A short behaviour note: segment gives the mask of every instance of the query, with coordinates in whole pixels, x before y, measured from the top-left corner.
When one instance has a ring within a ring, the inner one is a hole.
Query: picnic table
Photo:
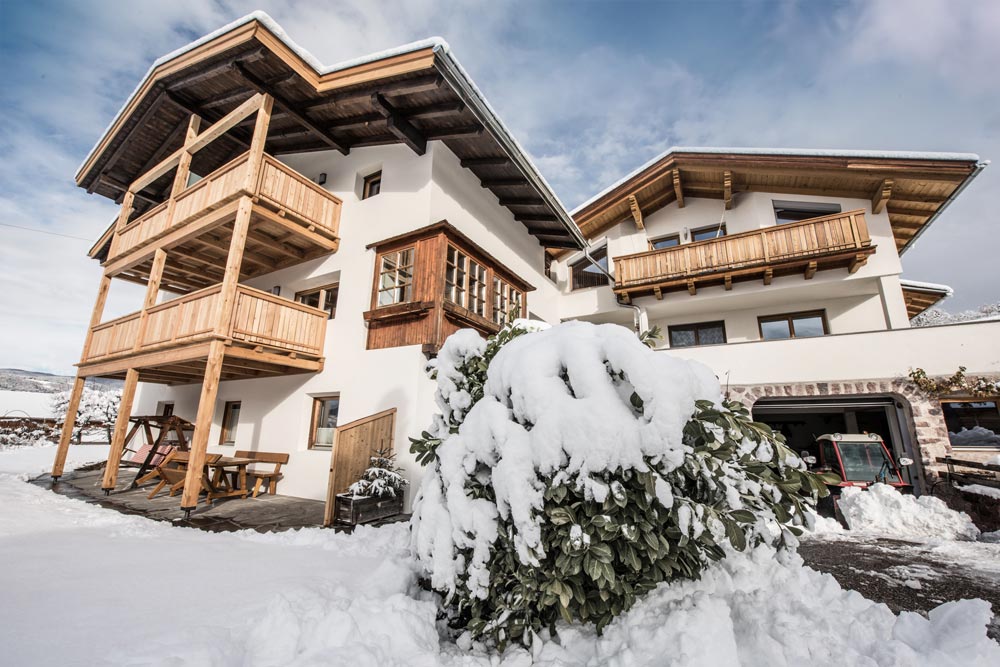
[[[211,490],[207,492],[209,501],[214,499],[239,496],[244,498],[248,495],[247,474],[247,467],[251,464],[255,463],[255,459],[240,457],[231,457],[223,456],[215,461],[206,463],[206,467],[214,470],[210,484]]]

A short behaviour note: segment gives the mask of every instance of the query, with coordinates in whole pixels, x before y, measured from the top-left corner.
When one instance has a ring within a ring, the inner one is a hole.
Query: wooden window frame
[[[696,347],[705,345],[726,344],[728,340],[724,319],[715,321],[696,322],[684,324],[668,326],[668,333],[667,338],[670,348],[675,348],[672,339],[672,335],[674,331],[689,329],[693,329],[695,336],[695,343],[688,346],[675,346],[679,349],[687,347]],[[700,329],[719,326],[722,331],[722,337],[723,339],[721,343],[700,343]]]
[[[382,169],[364,177],[363,182],[361,199],[365,200],[375,196],[381,193]],[[376,191],[372,193],[373,185]]]
[[[951,432],[947,425],[946,418],[944,414],[944,405],[954,403],[966,403],[989,402],[994,404],[1000,413],[1000,395],[975,397],[955,395],[940,399],[938,401],[941,406],[942,411],[941,418],[945,423],[946,431]],[[952,448],[956,449],[972,451],[983,451],[988,452],[1000,449],[997,445],[979,445],[975,444],[961,445],[957,445],[951,444]]]
[[[604,282],[600,284],[588,285],[578,285],[576,267],[585,264],[589,266],[594,264],[590,259],[599,260],[595,255],[599,253],[604,253],[604,256],[610,268],[610,258],[608,252],[608,246],[605,244],[591,253],[589,258],[585,255],[576,261],[570,264],[570,275],[571,291],[596,288],[612,285],[611,279],[606,276],[603,272],[599,272],[601,278]],[[585,271],[586,269],[581,270],[581,272]]]
[[[659,236],[648,240],[648,245],[650,251],[680,246],[681,244],[680,233],[673,233]],[[658,242],[664,241],[670,239],[674,239],[678,242],[674,245],[663,248],[656,248],[655,245]]]
[[[340,402],[341,396],[339,392],[318,396],[311,396],[312,401],[310,426],[308,434],[307,449],[315,451],[331,451],[335,445],[336,441],[336,429],[340,426],[339,419]],[[334,437],[329,446],[323,445],[317,447],[316,440],[316,433],[318,426],[323,403],[332,399],[337,399],[338,403],[338,422],[334,429]]]
[[[240,413],[243,405],[240,399],[235,401],[227,401],[224,403],[222,424],[220,432],[219,446],[235,446],[236,442],[236,430],[239,425],[239,417],[237,416],[235,424],[231,423],[232,417],[232,410],[235,405]],[[232,436],[231,439],[226,436]]]
[[[552,271],[553,257],[547,251],[543,251],[543,261],[544,273],[547,278],[554,283],[557,283],[557,277]]]
[[[326,300],[329,292],[336,291],[339,299],[339,281],[316,288],[296,292],[294,300],[299,303],[305,303],[303,299],[314,294],[318,297],[316,309],[325,310],[328,314],[328,319],[334,319],[336,315],[336,299],[331,310],[327,310],[326,305]]]
[[[524,317],[524,295],[523,291],[513,286],[506,280],[494,274],[493,279],[492,302],[490,310],[492,321],[499,326],[504,326],[511,311],[517,306],[518,317]],[[498,304],[498,297],[500,297],[502,304]]]
[[[375,308],[387,307],[403,303],[408,303],[413,300],[414,290],[414,269],[416,265],[416,257],[415,244],[400,249],[387,251],[380,253],[377,258],[377,273],[375,283]],[[389,303],[381,304],[381,296],[383,292],[396,294],[401,287],[409,287],[408,296],[404,290],[405,299],[394,299]],[[409,283],[401,285],[399,281],[400,270],[408,268],[410,274]],[[393,287],[383,288],[382,277],[391,274],[395,275]],[[387,271],[384,267],[385,259],[391,256],[395,256],[395,267]],[[402,254],[410,252],[410,261],[408,265],[401,262]]]
[[[772,200],[772,209],[775,219],[775,225],[778,226],[786,224],[791,224],[816,217],[823,217],[843,213],[843,208],[841,204],[835,203],[801,201]],[[797,220],[780,220],[778,216],[778,210],[797,211],[803,213],[816,213],[808,218],[801,218]]]
[[[718,224],[709,225],[690,230],[690,234],[691,242],[696,242],[709,241],[724,237],[728,235],[728,232],[726,223]],[[696,239],[697,234],[709,231],[717,232],[716,235],[709,238],[701,239]]]
[[[758,329],[760,340],[786,340],[800,338],[795,335],[794,322],[794,318],[820,317],[823,325],[823,335],[825,336],[830,334],[828,321],[825,309],[808,311],[800,311],[763,316],[758,316]],[[763,323],[768,322],[782,321],[783,320],[787,321],[789,328],[789,337],[780,339],[765,339],[763,332]],[[815,338],[815,336],[804,337],[807,338]]]
[[[469,267],[470,258],[467,252],[452,243],[447,243],[445,253],[445,271],[444,298],[449,301],[467,310],[468,297]],[[453,270],[453,278],[448,277]]]
[[[171,401],[164,401],[160,406],[159,412],[161,417],[167,417],[174,416],[175,402]]]

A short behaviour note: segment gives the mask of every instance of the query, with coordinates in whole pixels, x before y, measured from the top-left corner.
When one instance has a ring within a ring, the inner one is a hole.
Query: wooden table
[[[248,495],[247,476],[247,468],[250,464],[255,463],[255,459],[247,458],[229,457],[225,456],[206,466],[216,469],[212,478],[212,485],[215,489],[210,494],[210,499],[240,496],[244,498]],[[236,468],[236,470],[230,470],[232,477],[232,484],[226,475],[227,469]]]

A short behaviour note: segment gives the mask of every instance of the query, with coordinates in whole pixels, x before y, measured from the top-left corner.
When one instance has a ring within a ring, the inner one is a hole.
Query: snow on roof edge
[[[673,146],[654,157],[576,207],[570,212],[574,215],[621,185],[672,153],[691,153],[726,154],[810,157],[851,157],[873,159],[891,159],[968,161],[981,162],[980,155],[973,153],[905,151],[854,150],[844,149],[823,149],[728,147],[695,147]]]
[[[101,134],[76,171],[79,176],[98,148],[147,81],[158,67],[214,39],[254,20],[258,21],[274,34],[282,42],[321,75],[327,74],[398,55],[426,48],[448,51],[450,45],[442,38],[436,36],[325,66],[307,50],[291,39],[281,26],[266,12],[257,10],[231,22],[155,60]]]
[[[942,293],[947,297],[953,296],[954,290],[950,286],[941,284],[904,279],[900,278],[900,284],[902,288],[907,288]]]

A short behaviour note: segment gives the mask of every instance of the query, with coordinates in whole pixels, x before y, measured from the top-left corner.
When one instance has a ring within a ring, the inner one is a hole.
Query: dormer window
[[[793,201],[783,201],[773,200],[776,224],[785,224],[833,214],[841,213],[841,206],[837,204]]]
[[[381,190],[382,171],[381,170],[364,178],[362,193],[362,199],[366,199],[378,195]]]

